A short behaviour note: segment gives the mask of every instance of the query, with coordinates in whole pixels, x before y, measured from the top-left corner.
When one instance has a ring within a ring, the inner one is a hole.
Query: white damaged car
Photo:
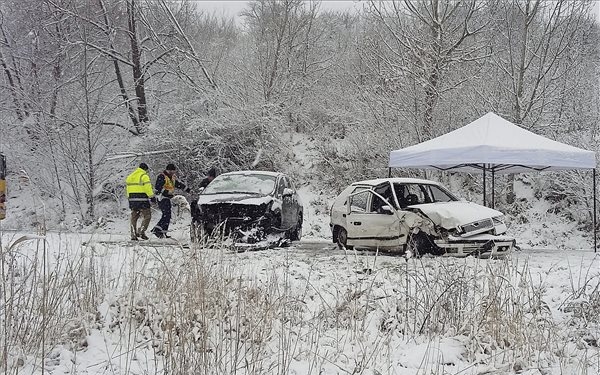
[[[345,189],[336,199],[330,211],[330,225],[334,242],[342,248],[364,248],[401,251],[419,256],[427,253],[435,255],[497,257],[505,255],[513,249],[514,238],[505,235],[507,229],[503,214],[496,210],[470,202],[461,201],[437,182],[422,179],[402,178],[387,178],[356,182]]]

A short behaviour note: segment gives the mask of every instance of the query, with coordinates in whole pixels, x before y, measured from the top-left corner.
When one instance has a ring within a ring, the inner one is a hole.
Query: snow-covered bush
[[[260,115],[251,109],[244,111],[228,109],[221,109],[209,116],[189,116],[182,112],[175,111],[157,121],[156,126],[149,132],[141,147],[145,151],[172,150],[162,155],[152,156],[151,169],[156,173],[162,171],[167,163],[174,162],[179,170],[179,176],[193,188],[204,178],[209,168],[215,167],[219,173],[237,170],[260,169],[276,171],[289,164],[290,152],[284,136],[287,129],[279,116]]]

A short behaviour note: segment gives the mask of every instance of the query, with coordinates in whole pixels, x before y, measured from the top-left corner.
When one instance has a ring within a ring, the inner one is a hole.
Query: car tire
[[[406,254],[410,252],[412,257],[419,257],[419,242],[420,242],[417,237],[411,234],[407,237],[407,241],[404,247],[404,253]]]
[[[303,219],[302,214],[299,214],[297,223],[290,234],[289,239],[292,241],[298,241],[301,239],[302,233],[302,227]]]
[[[347,232],[345,228],[341,227],[340,227],[337,232],[336,241],[339,249],[347,249],[351,250],[352,248],[353,247],[347,245]]]
[[[425,233],[421,232],[413,233],[408,237],[405,247],[405,252],[410,251],[414,257],[420,257],[426,254],[431,254],[437,256],[442,255],[446,252],[443,249],[438,247],[430,236]]]
[[[265,235],[270,234],[282,234],[286,237],[288,237],[288,233],[286,231],[281,228],[283,223],[282,216],[281,212],[274,212],[270,223],[270,227],[266,227],[264,231]]]

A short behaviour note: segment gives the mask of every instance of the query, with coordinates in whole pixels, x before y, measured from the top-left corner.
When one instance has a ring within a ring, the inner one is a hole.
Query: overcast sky
[[[237,16],[245,7],[248,1],[230,0],[223,0],[219,1],[209,0],[194,0],[200,9],[204,9],[210,12],[214,11],[218,15],[222,14],[228,16]],[[338,10],[360,9],[365,4],[360,4],[359,0],[325,0],[321,2],[321,9]],[[600,2],[595,2],[594,6],[597,17],[600,21]]]
[[[199,8],[204,9],[210,12],[215,11],[217,15],[222,14],[228,16],[234,16],[238,15],[240,11],[244,9],[248,1],[226,0],[221,1],[195,0]],[[344,10],[362,6],[358,1],[346,0],[339,0],[335,1],[331,0],[329,1],[321,1],[321,9],[340,10]]]

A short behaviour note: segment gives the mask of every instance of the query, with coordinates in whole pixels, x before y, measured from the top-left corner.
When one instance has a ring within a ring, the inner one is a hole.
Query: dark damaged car
[[[209,235],[228,237],[237,241],[253,243],[265,239],[268,235],[275,234],[282,235],[286,238],[293,241],[300,239],[302,234],[303,212],[302,203],[294,185],[289,177],[282,173],[263,171],[239,171],[221,174],[212,181],[201,193],[197,201],[192,204],[192,236],[196,239]]]

